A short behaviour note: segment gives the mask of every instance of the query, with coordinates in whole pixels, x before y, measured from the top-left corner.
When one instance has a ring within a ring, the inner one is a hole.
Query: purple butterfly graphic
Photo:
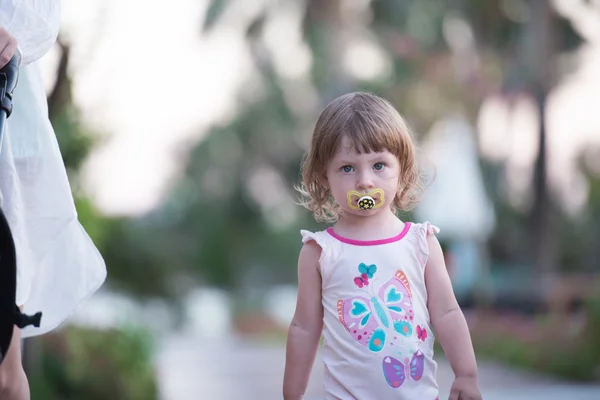
[[[390,387],[399,388],[404,383],[407,378],[417,381],[422,378],[424,370],[424,354],[419,350],[413,354],[412,359],[405,358],[404,363],[394,357],[388,356],[383,359],[382,365],[385,378]]]

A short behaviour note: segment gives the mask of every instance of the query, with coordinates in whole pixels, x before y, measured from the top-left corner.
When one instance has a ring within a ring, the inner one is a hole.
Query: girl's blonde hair
[[[393,209],[410,210],[417,202],[421,188],[419,171],[415,158],[415,148],[412,136],[403,118],[389,102],[373,94],[362,92],[355,92],[338,97],[327,105],[317,119],[309,151],[302,165],[302,179],[300,187],[296,188],[302,196],[300,204],[312,211],[314,218],[319,222],[334,222],[339,218],[340,208],[335,202],[328,187],[324,182],[328,163],[339,150],[343,136],[349,140],[354,150],[360,153],[388,151],[398,157],[400,169],[400,186],[392,204]]]

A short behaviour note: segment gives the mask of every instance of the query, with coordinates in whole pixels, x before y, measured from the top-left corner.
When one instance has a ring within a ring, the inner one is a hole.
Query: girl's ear
[[[330,188],[327,176],[325,175],[327,174],[322,174],[321,179],[320,177],[320,182],[322,186],[329,190]]]

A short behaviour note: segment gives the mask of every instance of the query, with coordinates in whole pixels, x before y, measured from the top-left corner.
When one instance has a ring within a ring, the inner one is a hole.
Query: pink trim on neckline
[[[401,233],[393,237],[388,238],[384,239],[372,240],[359,240],[346,238],[341,236],[334,232],[333,228],[331,227],[326,230],[331,236],[340,241],[344,243],[359,246],[373,246],[387,244],[395,242],[401,240],[408,232],[411,226],[411,222],[406,222],[404,227]]]

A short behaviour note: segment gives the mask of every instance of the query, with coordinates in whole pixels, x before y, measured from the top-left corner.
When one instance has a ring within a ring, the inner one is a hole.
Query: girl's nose
[[[371,175],[367,172],[360,174],[357,183],[357,189],[360,190],[370,189],[374,187],[373,179],[372,179]]]

